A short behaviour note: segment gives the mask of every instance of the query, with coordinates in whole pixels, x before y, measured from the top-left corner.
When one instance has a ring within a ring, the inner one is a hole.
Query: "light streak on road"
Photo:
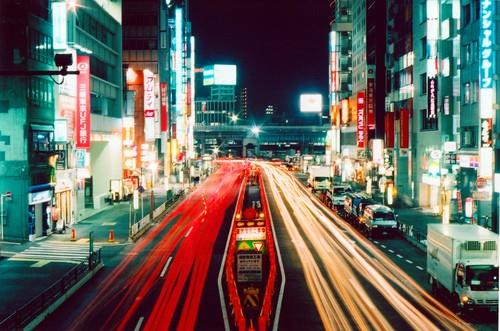
[[[431,296],[387,257],[373,244],[321,203],[317,198],[307,191],[301,183],[286,171],[263,162],[258,163],[264,169],[270,189],[269,195],[273,196],[282,221],[295,246],[303,268],[307,284],[326,330],[356,329],[393,330],[386,313],[378,304],[382,300],[387,302],[411,328],[418,330],[472,330],[472,328]],[[367,281],[381,296],[368,295],[366,285]]]
[[[161,222],[147,233],[124,259],[107,277],[99,287],[95,298],[82,312],[79,319],[72,327],[76,330],[85,330],[94,325],[92,320],[108,307],[113,307],[98,329],[103,330],[122,330],[131,328],[131,323],[136,324],[137,315],[140,309],[150,311],[149,315],[144,315],[140,327],[145,330],[170,329],[176,309],[180,308],[180,314],[176,314],[177,328],[184,330],[194,330],[202,294],[217,236],[223,223],[225,212],[233,202],[238,191],[243,165],[235,166],[224,166],[201,184]],[[157,298],[152,307],[143,307],[143,302],[152,295]],[[153,240],[157,237],[161,238],[153,246]],[[151,290],[156,288],[160,293]],[[204,206],[204,210],[200,210],[200,206]]]

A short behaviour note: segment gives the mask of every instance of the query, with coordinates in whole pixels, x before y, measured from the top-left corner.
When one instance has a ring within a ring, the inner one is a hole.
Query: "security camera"
[[[57,67],[62,67],[65,69],[73,64],[73,61],[72,54],[57,54],[54,56],[54,60]]]

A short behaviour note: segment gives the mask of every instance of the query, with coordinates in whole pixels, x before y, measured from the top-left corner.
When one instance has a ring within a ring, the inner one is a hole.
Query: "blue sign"
[[[490,0],[481,0],[480,21],[480,36],[479,41],[480,63],[480,89],[492,88],[493,84],[493,47],[495,43],[494,26],[494,1]]]
[[[85,157],[86,151],[83,149],[77,149],[75,150],[76,168],[80,169],[85,168]]]

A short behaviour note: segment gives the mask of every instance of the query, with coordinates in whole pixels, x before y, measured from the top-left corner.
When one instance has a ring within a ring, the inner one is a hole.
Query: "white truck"
[[[313,192],[320,191],[326,191],[330,186],[330,167],[326,166],[310,166],[309,169],[308,185],[311,187]]]
[[[498,255],[498,235],[480,226],[471,224],[429,224],[427,236],[427,271],[432,288],[435,294],[442,288],[446,289],[452,296],[459,308],[463,310],[470,310],[476,308],[484,308],[494,311],[498,311],[499,266]]]

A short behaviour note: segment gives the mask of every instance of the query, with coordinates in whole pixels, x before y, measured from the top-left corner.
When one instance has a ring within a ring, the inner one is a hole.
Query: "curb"
[[[95,274],[103,268],[103,263],[99,263],[96,267],[71,288],[62,296],[53,303],[44,311],[22,329],[29,331],[33,330],[49,315],[53,312],[63,303],[68,299],[79,289],[95,276]]]

